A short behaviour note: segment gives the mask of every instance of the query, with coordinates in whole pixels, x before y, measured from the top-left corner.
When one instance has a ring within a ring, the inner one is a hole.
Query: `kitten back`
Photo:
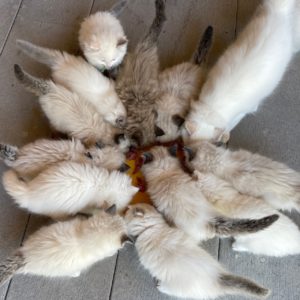
[[[18,80],[24,87],[38,96],[44,95],[48,93],[51,89],[50,83],[51,81],[38,78],[35,77],[27,73],[17,64],[15,64],[14,67],[14,71],[15,75]]]
[[[219,278],[219,282],[222,288],[224,288],[230,295],[233,291],[233,293],[242,294],[240,293],[245,294],[258,298],[262,299],[266,298],[270,295],[270,291],[264,287],[260,286],[254,282],[242,277],[237,276],[229,274],[222,274]]]
[[[275,214],[259,219],[234,219],[223,217],[219,217],[215,218],[213,222],[209,222],[215,232],[219,235],[225,236],[229,236],[241,234],[246,233],[254,233],[264,229],[268,227],[279,219],[279,215]]]
[[[15,254],[7,258],[4,262],[0,264],[0,286],[1,286],[6,282],[11,279],[16,272],[25,264],[24,258],[20,251],[15,253]]]

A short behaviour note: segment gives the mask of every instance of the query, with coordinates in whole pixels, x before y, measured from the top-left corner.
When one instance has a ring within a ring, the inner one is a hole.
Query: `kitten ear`
[[[145,212],[142,208],[136,207],[135,207],[133,211],[134,216],[143,217],[145,213]]]
[[[172,116],[172,120],[175,125],[177,125],[178,128],[180,128],[183,124],[185,121],[185,119],[179,115],[177,114],[176,114]]]
[[[184,125],[189,135],[192,135],[196,130],[196,123],[192,121],[185,121]]]
[[[156,125],[155,126],[155,136],[158,137],[165,135],[165,133],[161,128]]]
[[[122,163],[118,170],[119,172],[124,173],[128,171],[129,169],[130,171],[130,166],[128,164],[124,163]]]
[[[141,156],[141,157],[144,165],[145,164],[152,162],[154,158],[152,153],[148,152],[144,152]]]
[[[105,210],[105,212],[111,215],[115,215],[116,213],[116,205],[114,204],[110,206],[110,207]]]
[[[215,128],[215,131],[216,141],[225,144],[229,141],[230,137],[230,133],[221,128]]]
[[[177,156],[178,144],[176,144],[172,145],[172,146],[168,148],[168,151],[171,156],[175,157]]]
[[[125,37],[121,37],[123,38],[118,39],[117,43],[117,47],[120,47],[128,43],[128,39]]]
[[[115,4],[113,5],[109,11],[113,16],[117,17],[121,14],[125,7],[127,3],[127,0],[122,0],[124,1],[119,1]]]
[[[193,160],[195,156],[195,152],[190,148],[185,146],[184,148],[183,146],[184,154],[185,158],[189,160],[187,161],[191,161]]]

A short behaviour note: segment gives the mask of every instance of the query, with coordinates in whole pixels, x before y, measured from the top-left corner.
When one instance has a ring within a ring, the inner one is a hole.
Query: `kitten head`
[[[89,148],[85,153],[86,160],[90,161],[93,164],[107,169],[111,171],[114,170],[126,171],[124,168],[124,163],[126,159],[125,155],[121,150],[114,146],[105,146],[102,148],[97,145]]]
[[[196,104],[197,108],[193,105],[196,102],[192,102],[191,111],[186,119],[182,128],[182,134],[185,140],[194,139],[206,140],[214,142],[222,142],[226,143],[229,138],[229,133],[225,131],[223,126],[224,122],[223,118],[213,111],[206,105],[203,104],[199,105],[199,103]],[[219,126],[213,125],[214,124],[219,124]]]
[[[80,46],[87,60],[94,66],[102,71],[106,69],[111,69],[119,65],[122,61],[127,51],[127,46],[128,42],[123,29],[118,19],[114,15],[109,12],[98,12],[88,17],[82,22],[79,34],[79,40]]]
[[[134,205],[130,205],[126,211],[125,216],[125,222],[127,226],[128,234],[133,236],[137,236],[143,232],[147,228],[160,223],[164,223],[163,217],[161,215],[154,207],[148,204],[142,203]]]

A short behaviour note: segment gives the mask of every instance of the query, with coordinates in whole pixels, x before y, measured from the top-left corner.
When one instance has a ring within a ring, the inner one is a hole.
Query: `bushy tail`
[[[24,265],[24,258],[20,252],[18,252],[13,255],[13,256],[8,257],[4,262],[0,264],[0,286],[4,284],[6,281],[10,280],[15,273]]]
[[[230,294],[244,294],[252,296],[258,298],[265,298],[269,296],[270,295],[270,291],[264,287],[260,286],[254,282],[242,277],[237,276],[229,274],[222,274],[219,278],[219,282],[222,288],[224,288],[227,293]]]
[[[58,50],[51,49],[38,46],[31,43],[27,41],[21,40],[17,40],[16,43],[18,48],[24,53],[33,59],[43,64],[45,64],[50,67],[53,67],[57,65],[60,61],[64,61],[64,56],[62,52]]]
[[[15,161],[17,158],[18,152],[18,148],[14,146],[6,144],[4,144],[0,143],[0,159],[7,161]]]
[[[116,17],[118,17],[122,12],[127,4],[127,0],[123,0],[119,1],[113,5],[109,11],[110,13]]]
[[[26,193],[27,195],[28,190],[26,182],[19,178],[17,173],[13,170],[9,170],[4,173],[3,178],[3,184],[4,188],[9,195],[23,208],[27,208],[27,198]]]
[[[38,96],[44,95],[50,92],[51,88],[51,82],[50,80],[46,80],[39,78],[37,78],[23,71],[23,70],[19,65],[15,64],[14,67],[14,71],[15,75],[18,80],[25,88],[29,90]]]
[[[218,217],[213,220],[210,224],[218,235],[225,236],[232,236],[245,233],[254,233],[264,229],[268,227],[279,219],[279,215],[275,214],[259,219],[235,219],[223,217]]]
[[[286,13],[292,12],[296,2],[296,0],[264,0],[264,4],[268,6],[267,7],[275,11]]]
[[[206,59],[208,51],[210,50],[212,44],[213,36],[213,28],[212,26],[208,26],[203,34],[199,43],[196,51],[194,55],[193,60],[194,63],[199,65]]]

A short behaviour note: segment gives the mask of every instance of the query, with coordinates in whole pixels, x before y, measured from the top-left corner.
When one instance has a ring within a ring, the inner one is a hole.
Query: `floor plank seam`
[[[95,0],[92,0],[92,3],[90,8],[89,11],[88,15],[91,15],[92,11],[94,6]]]
[[[116,258],[114,270],[112,279],[111,288],[110,286],[110,291],[109,295],[108,300],[111,300],[113,288],[114,287],[114,283],[116,274],[117,267],[119,255],[119,250],[116,257]]]
[[[31,214],[29,214],[26,222],[23,234],[21,238],[20,245],[18,246],[22,246],[23,242],[25,238],[26,233],[29,225],[30,217],[31,219]],[[7,300],[8,295],[11,285],[13,278],[9,281],[8,285],[4,298],[4,300]]]
[[[17,10],[10,27],[9,27],[6,37],[5,37],[3,45],[1,50],[0,51],[0,56],[1,56],[3,52],[5,47],[10,34],[13,27],[17,18],[19,12],[21,8],[23,1],[24,0],[21,0]]]
[[[218,238],[218,243],[217,258],[218,262],[220,259],[220,254],[221,240],[222,239]]]

